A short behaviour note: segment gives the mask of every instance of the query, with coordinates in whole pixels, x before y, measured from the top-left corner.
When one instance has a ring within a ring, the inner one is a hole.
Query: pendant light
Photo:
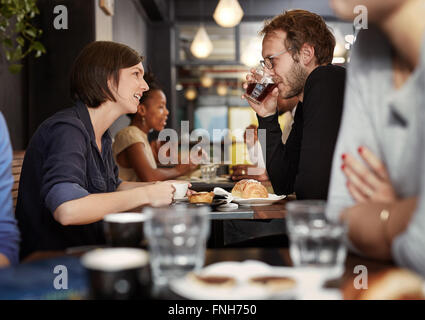
[[[213,17],[217,24],[225,28],[233,27],[240,23],[244,13],[238,1],[239,0],[220,0],[214,12]]]
[[[216,89],[218,95],[221,96],[226,96],[228,91],[228,90],[227,86],[225,82],[221,82],[223,83],[219,83]]]
[[[213,46],[211,41],[210,40],[203,23],[203,0],[202,0],[198,3],[200,3],[200,12],[201,22],[200,27],[198,30],[190,47],[190,49],[193,55],[198,58],[203,59],[208,57],[211,53],[213,49]]]
[[[194,86],[189,86],[185,92],[184,95],[187,100],[191,101],[196,99],[197,95],[197,91]]]
[[[201,85],[206,88],[210,88],[212,86],[214,81],[212,77],[207,74],[204,74],[200,79]]]
[[[205,28],[203,24],[201,24],[190,47],[190,49],[192,53],[195,57],[203,59],[208,57],[211,53],[213,49],[213,47],[212,43],[209,38]]]

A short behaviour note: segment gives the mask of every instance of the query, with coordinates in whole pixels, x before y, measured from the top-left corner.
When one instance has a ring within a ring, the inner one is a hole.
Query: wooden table
[[[290,257],[288,248],[240,248],[226,249],[223,248],[219,249],[206,249],[205,265],[209,265],[214,263],[226,261],[235,261],[256,260],[261,261],[273,266],[292,266],[292,262]],[[353,278],[358,275],[354,273],[355,266],[362,265],[366,267],[368,272],[369,277],[377,272],[381,272],[395,266],[391,263],[369,259],[352,254],[348,254],[345,264],[345,271],[343,276],[337,280],[328,282],[325,287],[340,289],[342,293],[345,287],[353,286]],[[25,259],[24,264],[29,266],[28,263],[43,259],[66,256],[63,251],[51,251],[49,252],[36,252]],[[168,289],[164,289],[156,294],[155,298],[162,299],[182,299]],[[78,258],[85,252],[83,251],[76,251],[71,255]]]
[[[291,195],[284,199],[276,202],[270,205],[264,206],[241,206],[236,210],[227,212],[215,211],[211,212],[210,216],[212,220],[223,220],[234,219],[232,220],[243,219],[259,220],[270,219],[284,219],[286,214],[286,209],[285,207],[287,202],[295,200],[295,196]]]
[[[265,226],[266,227],[254,227],[254,229],[260,229],[261,233],[258,237],[264,239],[265,237],[274,236],[280,233],[283,236],[286,232],[284,220],[286,213],[286,209],[285,207],[287,202],[295,200],[294,196],[291,195],[286,198],[268,206],[262,206],[244,207],[242,206],[235,211],[229,212],[221,212],[215,211],[210,213],[211,221],[211,235],[209,241],[209,247],[225,247],[237,243],[242,246],[244,242],[249,241],[248,246],[256,239],[254,231],[249,231],[253,228],[253,224]],[[245,230],[246,234],[245,240],[241,238],[233,240],[234,237],[227,233],[225,225],[229,226],[229,224],[235,225],[238,224],[237,230]],[[274,225],[273,227],[269,227],[269,225]],[[283,242],[287,242],[285,239]]]

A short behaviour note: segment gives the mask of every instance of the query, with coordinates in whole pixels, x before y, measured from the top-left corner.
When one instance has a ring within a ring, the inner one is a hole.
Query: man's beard
[[[294,97],[300,95],[303,91],[308,74],[306,70],[297,62],[295,62],[288,73],[288,76],[285,76],[284,86],[289,89],[281,94],[281,99],[289,99]]]

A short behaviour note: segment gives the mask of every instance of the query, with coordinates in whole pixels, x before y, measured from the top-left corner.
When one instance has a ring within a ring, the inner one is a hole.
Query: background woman
[[[140,103],[135,114],[129,114],[131,121],[130,126],[123,129],[115,136],[113,147],[113,152],[119,167],[119,172],[120,178],[130,181],[159,181],[171,179],[184,175],[196,169],[196,165],[190,164],[178,164],[172,168],[158,168],[155,157],[147,136],[150,130],[162,131],[165,127],[169,112],[166,106],[167,101],[164,93],[155,80],[152,74],[147,74],[145,77],[150,89],[140,99]],[[179,159],[175,159],[177,163]]]

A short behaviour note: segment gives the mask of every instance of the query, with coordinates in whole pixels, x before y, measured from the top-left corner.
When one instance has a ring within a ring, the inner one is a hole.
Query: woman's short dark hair
[[[108,100],[116,102],[114,96],[107,85],[110,78],[118,88],[119,81],[119,73],[120,69],[132,67],[140,63],[144,59],[135,50],[123,44],[107,41],[95,41],[85,46],[74,62],[71,73],[71,97],[75,100],[81,100],[87,107],[96,108]]]

